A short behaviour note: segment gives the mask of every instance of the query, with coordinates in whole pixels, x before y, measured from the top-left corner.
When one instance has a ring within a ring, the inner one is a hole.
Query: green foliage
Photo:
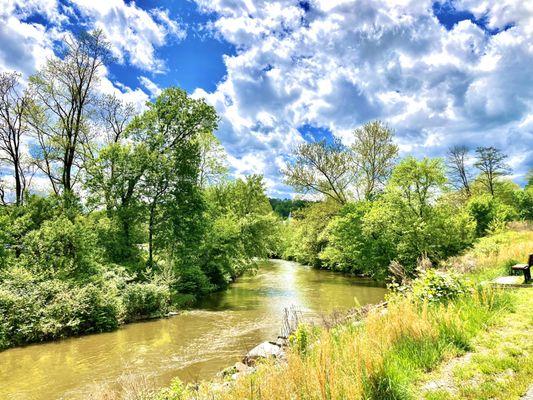
[[[206,236],[201,250],[202,254],[200,262],[201,268],[217,288],[223,288],[246,270],[254,267],[256,258],[265,258],[275,252],[278,233],[278,226],[268,199],[264,193],[265,189],[262,177],[252,175],[243,180],[239,179],[209,189],[206,194],[208,206],[209,234]]]
[[[169,288],[152,283],[134,283],[126,286],[122,294],[126,320],[131,320],[154,317],[163,315],[167,312],[170,301],[170,293]]]
[[[295,332],[291,334],[289,338],[289,342],[294,349],[301,355],[305,355],[307,351],[310,344],[310,335],[309,326],[305,324],[299,324]]]
[[[23,241],[24,252],[19,259],[19,263],[38,276],[49,278],[84,280],[99,272],[101,259],[97,242],[96,234],[81,216],[72,221],[63,216],[52,219],[44,222],[39,229],[29,232],[25,237]]]
[[[216,288],[201,268],[197,266],[185,266],[180,269],[179,275],[179,279],[174,287],[177,292],[186,294],[195,295],[194,300],[212,291]]]
[[[418,278],[413,283],[412,288],[412,292],[415,298],[419,300],[431,302],[442,302],[454,299],[469,292],[471,288],[462,276],[452,273],[448,273],[431,269],[428,269],[419,274]]]
[[[29,272],[20,268],[14,268],[3,274],[0,289],[0,342],[5,347],[32,342],[55,339],[85,333],[109,331],[116,328],[120,321],[122,311],[120,302],[116,295],[114,286],[101,283],[92,283],[81,286],[57,279],[38,280]]]
[[[327,246],[320,252],[319,256],[325,268],[346,272],[363,273],[372,276],[379,277],[381,271],[375,269],[376,261],[385,253],[376,251],[377,249],[373,246],[371,238],[367,236],[364,227],[364,220],[372,205],[368,202],[360,202],[356,203],[349,203],[342,208],[339,212],[329,223],[323,235],[327,240]],[[387,263],[388,259],[381,261]]]
[[[413,273],[418,259],[424,255],[435,261],[457,254],[473,242],[475,235],[475,222],[467,210],[452,198],[440,195],[445,191],[446,180],[442,161],[429,159],[417,160],[409,156],[395,168],[383,195],[371,201],[349,202],[341,208],[330,202],[316,203],[294,214],[293,222],[283,225],[286,256],[301,262],[345,272],[365,274],[383,280],[388,274],[388,265],[394,260],[403,265],[408,273]]]
[[[293,199],[288,199],[268,198],[274,212],[283,218],[288,218],[293,212],[301,209],[307,206],[313,202],[305,200],[298,199],[292,200]]]
[[[314,203],[294,213],[293,219],[282,228],[291,232],[285,239],[283,254],[286,258],[295,260],[301,263],[318,267],[322,265],[322,261],[319,256],[326,247],[327,243],[326,228],[330,220],[338,213],[341,206],[336,202],[332,200]]]
[[[515,192],[516,202],[517,202],[518,214],[519,218],[525,220],[529,220],[529,221],[533,220],[533,185],[530,185],[523,190],[519,190]]]
[[[460,206],[447,202],[446,198],[438,199],[438,193],[444,190],[445,177],[442,163],[438,160],[427,160],[418,161],[409,157],[397,166],[382,198],[374,203],[364,222],[365,233],[373,238],[384,256],[377,266],[385,269],[393,259],[399,262],[409,271],[413,271],[418,259],[424,255],[434,262],[458,253],[473,242],[475,223],[467,212]]]
[[[482,236],[505,222],[510,221],[518,216],[515,211],[511,206],[504,204],[501,200],[488,194],[481,194],[483,195],[474,196],[468,201],[467,206],[470,213],[476,221],[476,233],[478,236]]]

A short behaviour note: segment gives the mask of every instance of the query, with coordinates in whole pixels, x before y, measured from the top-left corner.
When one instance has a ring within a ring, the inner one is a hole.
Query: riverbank
[[[227,385],[204,383],[186,386],[177,381],[169,388],[151,396],[156,399],[216,399],[225,400],[249,398],[287,399],[295,397],[303,399],[328,398],[333,399],[360,398],[383,399],[420,399],[421,386],[427,374],[438,369],[443,363],[463,354],[476,353],[483,354],[480,343],[492,343],[493,352],[500,351],[499,343],[505,347],[506,331],[495,329],[503,324],[525,326],[523,310],[528,306],[523,300],[530,297],[530,289],[501,290],[484,283],[487,279],[503,274],[511,264],[525,259],[532,249],[533,231],[527,229],[507,232],[481,239],[465,254],[442,263],[438,272],[429,271],[420,277],[406,295],[395,295],[391,297],[387,311],[377,310],[370,312],[363,322],[351,320],[332,326],[314,326],[302,325],[294,335],[284,364],[267,360],[251,374],[243,376]],[[472,357],[474,363],[469,371],[483,370],[485,374],[475,374],[470,386],[471,394],[469,398],[466,391],[456,394],[457,399],[482,398],[494,377],[490,370],[498,371],[511,369],[516,363],[505,358],[499,359]],[[526,346],[519,352],[514,344],[508,351],[516,353],[522,367],[512,373],[519,377],[529,375],[533,364],[532,353]],[[520,381],[513,385],[509,379],[506,384],[498,386],[498,398],[514,398],[527,389]],[[469,369],[458,374],[456,379],[467,379]],[[448,398],[445,394],[429,394],[436,399]],[[514,336],[520,338],[520,328]],[[471,386],[481,388],[476,392]]]

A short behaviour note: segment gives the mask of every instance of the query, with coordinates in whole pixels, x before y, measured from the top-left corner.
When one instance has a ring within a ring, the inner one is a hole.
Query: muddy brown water
[[[256,274],[243,276],[227,290],[210,296],[198,308],[170,318],[126,325],[117,331],[16,348],[0,352],[0,399],[24,400],[83,399],[103,385],[116,385],[117,381],[141,377],[156,387],[168,385],[174,376],[190,382],[213,377],[217,372],[241,359],[246,352],[263,341],[275,339],[280,329],[283,309],[293,305],[300,309],[306,319],[312,319],[336,309],[345,309],[360,304],[376,303],[383,299],[386,290],[370,281],[314,269],[291,262],[272,260],[262,265]]]

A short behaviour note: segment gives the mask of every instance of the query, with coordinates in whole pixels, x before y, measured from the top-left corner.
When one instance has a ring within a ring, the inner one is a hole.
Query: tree
[[[355,142],[352,144],[351,148],[355,156],[355,165],[359,174],[361,174],[361,181],[366,199],[371,199],[384,185],[392,170],[396,158],[398,154],[398,146],[393,143],[393,133],[391,129],[380,121],[374,121],[366,124],[354,131]]]
[[[135,260],[138,252],[135,245],[136,224],[142,221],[144,207],[142,197],[141,182],[150,161],[150,154],[145,144],[131,141],[127,143],[112,143],[101,149],[96,158],[90,158],[86,163],[86,178],[84,185],[88,192],[87,203],[96,208],[103,205],[107,216],[115,226],[110,226],[113,240],[107,240],[105,246],[108,251],[108,257],[114,262],[123,262]]]
[[[32,115],[32,126],[35,132],[41,150],[36,156],[36,165],[48,178],[55,193],[70,192],[76,183],[84,161],[82,147],[89,142],[89,129],[88,122],[91,106],[95,101],[94,93],[100,70],[111,58],[108,44],[101,31],[84,32],[74,38],[66,36],[62,57],[49,59],[44,67],[30,78],[30,86],[38,107],[34,108]]]
[[[297,190],[312,193],[319,193],[329,198],[342,205],[347,202],[349,186],[354,180],[352,156],[342,144],[337,140],[330,144],[323,140],[322,141],[310,143],[304,143],[298,146],[293,152],[293,160],[288,162],[282,172],[285,176],[285,182],[293,187]]]
[[[216,286],[220,288],[225,286],[246,270],[254,266],[256,259],[263,259],[273,252],[278,232],[276,220],[265,192],[263,177],[258,175],[252,175],[242,179],[226,182],[206,189],[206,194],[208,222],[208,233],[203,240],[200,263],[202,270]]]
[[[12,167],[15,184],[15,202],[17,206],[23,203],[24,192],[28,185],[26,173],[27,167],[24,162],[24,156],[22,150],[22,142],[23,136],[27,134],[29,130],[27,119],[28,110],[31,104],[31,100],[27,91],[21,91],[19,81],[20,74],[7,72],[0,74],[0,162],[5,162]]]
[[[449,148],[446,163],[448,169],[450,180],[456,188],[464,190],[469,197],[471,193],[470,186],[471,174],[466,163],[469,151],[467,147],[462,145],[457,145]]]
[[[533,188],[533,168],[530,168],[526,176],[527,182],[525,187],[528,188]]]
[[[481,171],[481,180],[488,191],[493,197],[495,194],[495,183],[499,177],[510,174],[510,168],[505,162],[507,155],[503,154],[499,149],[492,147],[478,147],[476,150],[477,158],[474,166]]]
[[[197,134],[197,139],[199,146],[200,156],[200,160],[198,182],[199,186],[203,188],[220,182],[222,178],[226,175],[228,170],[225,150],[218,139],[213,133],[212,131],[202,131]]]
[[[285,228],[290,230],[290,236],[285,244],[284,256],[290,259],[293,259],[301,263],[318,267],[322,266],[322,261],[319,255],[326,247],[328,243],[327,228],[328,224],[338,213],[342,206],[336,201],[330,198],[326,198],[326,200],[321,202],[315,202],[293,213],[293,217],[287,224]]]
[[[99,100],[98,104],[99,118],[106,132],[106,139],[108,144],[119,142],[123,137],[127,126],[136,114],[135,108],[132,103],[127,103],[121,100],[115,95],[105,95]]]
[[[311,204],[312,202],[307,200],[297,199],[287,199],[269,198],[269,201],[272,207],[273,211],[281,217],[286,219],[290,217],[292,212],[303,208]]]
[[[142,195],[147,204],[149,212],[148,231],[149,265],[153,265],[154,241],[155,228],[159,226],[159,243],[175,257],[180,258],[194,250],[194,243],[198,241],[202,221],[203,203],[199,192],[198,181],[200,158],[198,139],[199,133],[212,132],[217,128],[218,118],[214,109],[202,99],[194,99],[188,96],[186,92],[177,88],[168,88],[162,92],[153,103],[148,104],[148,110],[134,119],[129,129],[133,140],[146,145],[149,153],[149,162],[142,180]]]
[[[462,250],[473,241],[475,230],[475,223],[469,213],[457,203],[445,202],[446,198],[438,196],[445,188],[446,179],[442,160],[425,158],[419,161],[413,157],[407,157],[396,166],[386,187],[384,196],[373,203],[371,209],[363,218],[363,231],[370,239],[368,246],[369,258],[374,258],[376,267],[384,271],[392,260],[398,261],[409,271],[413,271],[419,258],[425,256],[434,261],[441,260]]]
[[[442,160],[426,158],[420,161],[411,156],[409,156],[396,166],[391,177],[387,190],[388,194],[399,200],[406,205],[408,210],[415,215],[419,217],[425,217],[429,211],[432,202],[436,200],[438,194],[444,189],[444,185],[446,181]]]

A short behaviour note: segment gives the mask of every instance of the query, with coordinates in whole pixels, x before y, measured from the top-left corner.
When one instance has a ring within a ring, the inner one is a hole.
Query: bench
[[[533,264],[533,254],[529,255],[528,263],[526,264],[517,264],[511,267],[512,272],[513,271],[522,271],[524,275],[524,283],[528,283],[531,279],[531,273],[530,269]]]

